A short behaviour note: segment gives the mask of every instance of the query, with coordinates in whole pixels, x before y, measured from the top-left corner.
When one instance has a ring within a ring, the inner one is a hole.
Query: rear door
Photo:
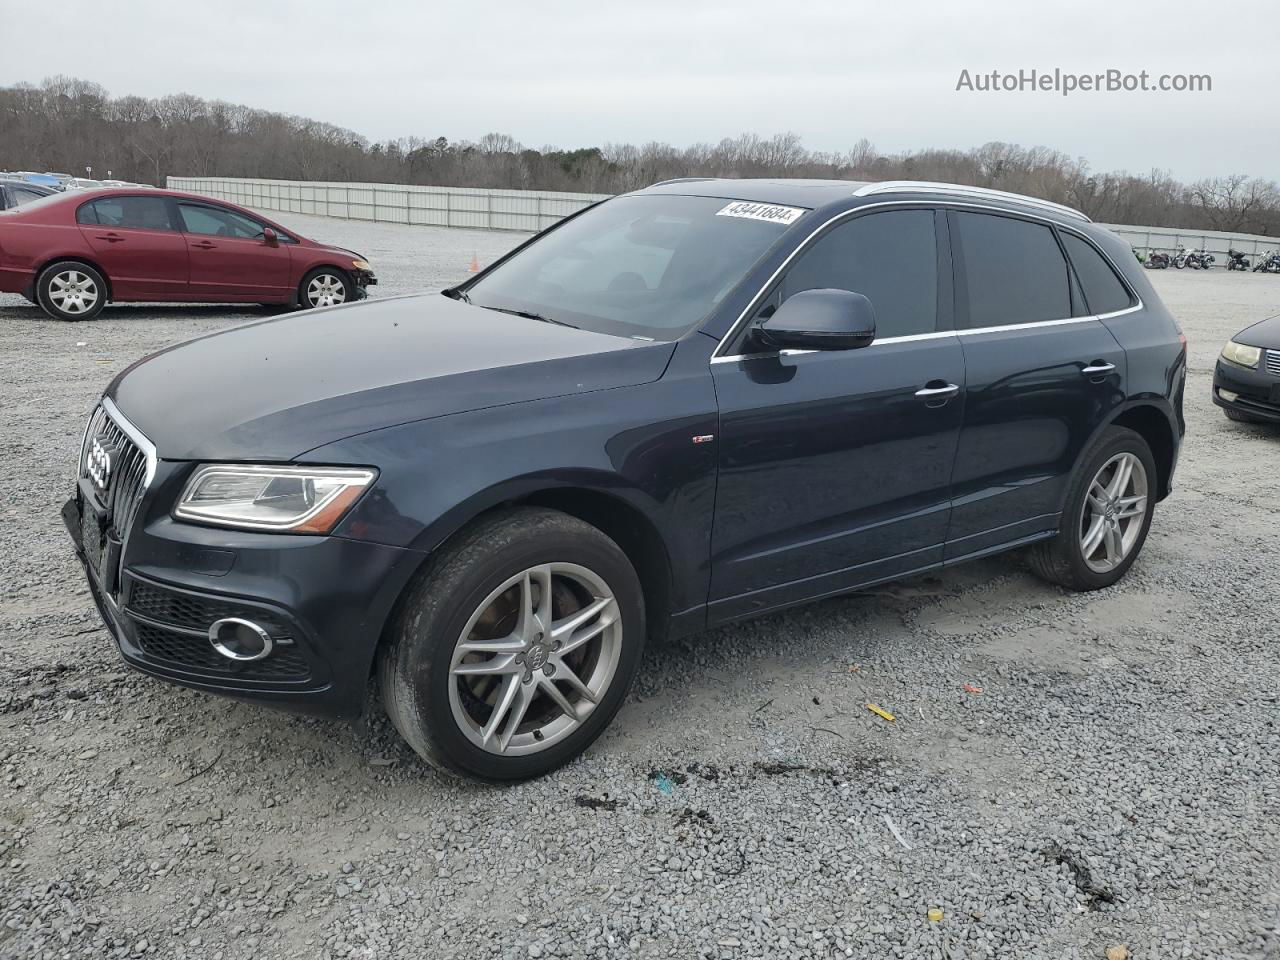
[[[964,422],[960,435],[954,478],[954,504],[946,554],[948,560],[971,555],[1056,527],[1073,467],[1095,430],[1124,398],[1126,354],[1104,324],[1090,313],[1051,223],[1007,214],[952,210],[948,215],[956,273],[957,318],[967,374]]]
[[[190,255],[192,295],[201,299],[231,302],[271,302],[286,299],[293,293],[289,244],[282,239],[269,244],[262,235],[266,225],[255,219],[216,204],[181,200],[176,205]]]
[[[801,252],[756,311],[753,322],[799,291],[818,288],[846,289],[868,295],[877,313],[877,337],[869,347],[840,351],[749,353],[718,358],[711,364],[719,408],[719,472],[713,533],[711,619],[715,622],[844,590],[940,562],[948,523],[951,473],[962,417],[963,353],[951,326],[951,274],[945,244],[939,243],[935,210],[916,208],[867,213],[834,225]]]
[[[179,301],[186,299],[188,292],[188,267],[186,242],[171,221],[168,201],[162,196],[121,196],[113,195],[90,201],[77,209],[77,220],[81,233],[89,245],[97,262],[107,275],[114,300]]]

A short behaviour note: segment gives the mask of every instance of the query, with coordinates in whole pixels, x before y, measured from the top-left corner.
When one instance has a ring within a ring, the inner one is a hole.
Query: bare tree
[[[1264,214],[1275,211],[1277,200],[1277,189],[1275,183],[1240,174],[1201,180],[1189,188],[1190,199],[1204,214],[1216,229],[1226,231],[1241,231],[1245,230],[1263,232],[1268,219]]]
[[[935,148],[892,154],[882,153],[864,136],[845,152],[810,152],[794,132],[766,136],[754,133],[681,147],[659,142],[528,148],[503,132],[488,133],[474,143],[414,135],[376,143],[332,124],[179,93],[153,100],[131,95],[112,99],[99,84],[57,75],[37,85],[22,83],[0,90],[0,169],[114,172],[120,178],[163,184],[168,174],[430,184],[496,188],[532,188],[597,193],[624,192],[661,180],[691,176],[761,177],[791,176],[853,180],[913,179],[955,182],[1015,191],[1077,206],[1097,221],[1280,234],[1280,192],[1275,183],[1242,174],[1206,179],[1186,187],[1161,170],[1142,175],[1093,172],[1085,161],[1045,147],[992,142],[970,150]]]

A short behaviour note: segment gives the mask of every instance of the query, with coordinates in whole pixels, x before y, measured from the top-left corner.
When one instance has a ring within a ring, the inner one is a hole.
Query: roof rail
[[[866,185],[854,191],[854,196],[864,196],[883,193],[938,193],[1011,202],[1048,210],[1087,222],[1091,222],[1090,218],[1080,211],[1065,205],[1029,196],[991,189],[957,184],[919,181],[884,181]]]
[[[678,178],[674,178],[654,183],[649,185],[651,187],[666,185],[684,182],[699,182],[714,179],[707,177],[682,177]]]

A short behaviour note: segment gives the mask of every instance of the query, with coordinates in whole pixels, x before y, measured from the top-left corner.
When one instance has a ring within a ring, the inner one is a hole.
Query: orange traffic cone
[[[469,272],[476,273],[480,271],[480,265],[477,256],[473,251],[473,257],[469,267]]]

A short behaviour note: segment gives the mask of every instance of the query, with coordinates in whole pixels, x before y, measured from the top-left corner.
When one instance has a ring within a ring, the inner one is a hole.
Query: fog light
[[[217,621],[211,625],[208,631],[209,640],[217,652],[232,660],[244,662],[261,660],[271,653],[274,643],[266,630],[257,624],[240,618],[225,618]]]
[[[1227,390],[1219,389],[1218,393],[1220,397],[1228,402],[1235,402],[1239,399],[1239,394]]]

